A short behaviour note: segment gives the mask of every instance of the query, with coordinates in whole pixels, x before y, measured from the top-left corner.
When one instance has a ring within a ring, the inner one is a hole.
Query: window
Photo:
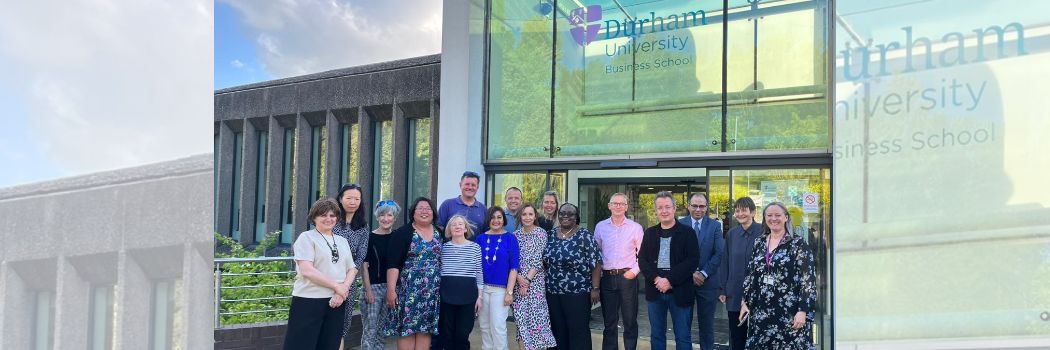
[[[392,197],[392,193],[393,139],[393,127],[391,119],[390,120],[377,121],[375,125],[375,152],[374,171],[373,194],[372,203],[376,203],[383,199],[388,199]]]
[[[155,350],[170,350],[173,343],[174,337],[172,332],[173,328],[174,304],[175,282],[170,280],[154,281],[151,299],[150,330],[150,349]]]
[[[113,334],[114,290],[114,286],[110,285],[106,286],[95,286],[91,288],[89,312],[88,343],[88,349],[93,350],[105,350],[113,348]]]
[[[261,131],[257,133],[257,154],[255,210],[255,221],[256,225],[255,232],[255,243],[263,242],[267,233],[265,218],[266,211],[265,207],[267,191],[267,164],[268,134]]]
[[[293,177],[292,175],[294,155],[294,147],[295,136],[294,129],[284,129],[283,147],[282,182],[281,189],[282,195],[281,220],[282,224],[281,243],[286,244],[291,244],[292,237],[294,236],[292,218],[292,206],[294,194],[293,187]]]
[[[723,32],[723,10],[719,2],[699,3],[692,1],[604,2],[586,7],[579,2],[549,2],[539,5],[507,0],[492,0],[489,13],[487,159],[517,159],[676,153],[721,152],[752,150],[774,151],[808,149],[825,151],[830,143],[827,97],[826,0],[730,1],[728,31]]]
[[[51,350],[53,346],[54,314],[55,316],[54,292],[48,291],[36,291],[34,295],[32,333],[32,349],[39,350]]]
[[[359,158],[359,143],[358,136],[360,131],[359,124],[342,124],[342,142],[341,153],[342,159],[341,163],[343,167],[341,182],[345,184],[348,183],[357,183]]]
[[[410,120],[409,143],[410,153],[408,167],[408,194],[407,201],[411,201],[419,197],[431,197],[431,146],[432,142],[431,137],[431,120],[428,118],[415,118]]]
[[[241,205],[240,201],[241,187],[241,180],[243,149],[243,133],[234,133],[234,150],[232,180],[232,185],[230,194],[231,206],[231,224],[230,228],[231,236],[234,240],[240,240],[240,213]]]

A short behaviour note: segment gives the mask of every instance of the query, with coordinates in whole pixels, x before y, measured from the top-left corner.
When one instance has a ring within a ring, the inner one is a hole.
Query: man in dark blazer
[[[659,223],[645,230],[638,255],[638,263],[644,277],[645,291],[651,331],[651,350],[662,350],[666,349],[666,322],[668,311],[671,315],[677,350],[692,349],[691,336],[692,306],[694,299],[694,286],[691,275],[700,265],[695,232],[675,220],[675,207],[673,195],[668,190],[657,193],[654,205]]]
[[[693,283],[697,287],[695,291],[698,326],[699,344],[702,350],[714,350],[714,315],[720,287],[720,279],[717,275],[725,246],[725,241],[721,224],[707,216],[708,199],[705,193],[693,193],[689,200],[689,216],[680,219],[679,223],[690,227],[696,236],[700,265],[692,274]]]

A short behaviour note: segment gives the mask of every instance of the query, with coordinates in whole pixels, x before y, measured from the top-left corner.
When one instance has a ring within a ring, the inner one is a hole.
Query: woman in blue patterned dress
[[[551,330],[548,306],[545,298],[546,284],[546,275],[543,269],[542,260],[547,241],[547,231],[537,225],[537,209],[530,204],[524,204],[519,210],[517,216],[519,227],[514,233],[519,245],[519,273],[516,278],[513,306],[515,321],[517,325],[517,339],[519,343],[519,349],[526,350],[544,349],[557,346]]]
[[[789,231],[791,219],[783,203],[775,202],[766,206],[763,212],[764,235],[755,240],[753,253],[747,268],[740,314],[740,321],[750,316],[746,349],[781,349],[798,350],[813,349],[812,334],[813,307],[816,302],[815,279],[813,265],[813,255],[803,238]]]
[[[601,259],[601,254],[593,235],[585,228],[579,226],[579,209],[571,203],[565,203],[559,207],[557,216],[559,225],[550,231],[544,255],[544,263],[547,267],[547,300],[551,317],[552,332],[556,340],[558,349],[591,349],[591,339],[589,325],[590,307],[597,302],[599,294],[598,284],[600,275],[598,269]]]
[[[362,199],[362,191],[360,186],[356,184],[344,184],[335,197],[338,202],[340,210],[338,224],[333,228],[333,232],[347,240],[354,259],[355,266],[361,266],[367,253],[369,229]],[[358,283],[351,282],[344,323],[342,333],[344,340],[351,326],[352,313],[356,308],[359,300],[357,296]],[[345,348],[341,342],[340,350]]]
[[[389,251],[387,255],[387,278],[388,284],[396,280],[396,286],[387,289],[386,302],[390,310],[383,330],[384,336],[397,336],[397,349],[429,349],[432,335],[438,333],[438,319],[440,308],[440,271],[441,243],[437,228],[433,224],[434,214],[432,201],[421,196],[415,200],[408,211],[413,214],[410,222],[392,233]]]

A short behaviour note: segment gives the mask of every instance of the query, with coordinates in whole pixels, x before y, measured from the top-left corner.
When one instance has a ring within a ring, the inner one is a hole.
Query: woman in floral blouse
[[[559,207],[557,215],[559,225],[548,232],[548,238],[544,256],[544,263],[547,268],[547,299],[550,310],[552,330],[559,349],[591,349],[591,340],[589,326],[590,306],[598,301],[600,272],[598,266],[601,260],[600,251],[592,234],[585,228],[579,226],[579,209],[571,203],[565,203]]]
[[[740,320],[750,317],[750,323],[746,345],[747,349],[813,349],[812,330],[813,310],[816,300],[813,254],[801,236],[791,233],[789,229],[790,217],[783,203],[775,202],[766,206],[763,212],[764,234],[755,241],[753,253],[747,268],[740,314]]]
[[[432,335],[438,333],[438,320],[440,305],[440,279],[441,240],[440,233],[434,225],[434,214],[432,201],[424,197],[415,199],[408,212],[412,214],[411,222],[392,232],[386,259],[388,288],[385,302],[390,309],[383,330],[384,336],[397,336],[398,349],[429,349]]]

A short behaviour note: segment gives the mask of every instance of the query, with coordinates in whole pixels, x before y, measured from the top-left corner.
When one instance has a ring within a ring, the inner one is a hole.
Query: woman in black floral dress
[[[369,233],[369,228],[366,219],[367,215],[362,198],[362,191],[360,186],[356,184],[346,184],[341,187],[336,197],[341,211],[338,222],[333,229],[334,233],[346,239],[349,243],[355,265],[361,267],[367,253]],[[346,301],[347,305],[342,335],[344,339],[350,328],[353,310],[356,310],[359,299],[356,296],[360,285],[354,281],[351,285],[348,297]]]
[[[789,227],[791,220],[786,208],[782,203],[775,202],[766,206],[763,212],[765,234],[756,240],[745,280],[740,316],[741,321],[750,316],[746,349],[813,349],[812,334],[813,307],[816,303],[815,281],[812,252],[801,236],[791,233]]]

